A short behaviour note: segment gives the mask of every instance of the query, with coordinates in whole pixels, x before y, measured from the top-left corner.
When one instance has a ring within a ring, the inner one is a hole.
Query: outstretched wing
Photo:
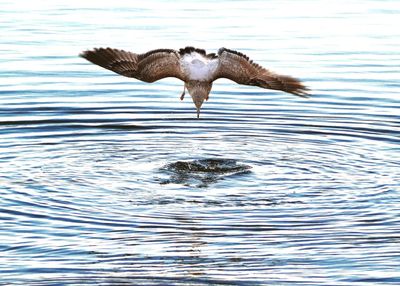
[[[94,48],[96,49],[85,51],[79,55],[80,56],[95,64],[124,76],[135,78],[147,82],[153,82],[166,77],[174,77],[182,79],[183,77],[180,67],[179,58],[179,54],[177,51],[170,49],[163,49],[153,50],[143,54],[137,54],[127,51],[109,48]]]
[[[242,53],[224,48],[221,48],[218,52],[219,64],[214,76],[214,80],[221,78],[227,78],[234,81],[239,84],[258,86],[264,88],[284,91],[299,96],[306,97],[307,95],[308,88],[303,85],[299,80],[290,76],[280,75],[272,72],[255,63]]]

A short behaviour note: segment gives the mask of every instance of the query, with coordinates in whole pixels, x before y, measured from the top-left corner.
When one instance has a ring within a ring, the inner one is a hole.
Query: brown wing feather
[[[239,84],[258,86],[264,88],[284,91],[296,95],[305,97],[307,94],[308,88],[303,85],[299,80],[290,76],[281,75],[271,72],[250,60],[247,56],[239,52],[231,50],[222,47],[218,52],[219,60],[219,66],[214,75],[214,80],[220,78],[227,78],[234,81]]]
[[[181,79],[183,78],[180,68],[179,59],[179,55],[176,50],[164,49],[155,50],[142,54],[137,54],[127,51],[109,48],[96,48],[92,50],[84,51],[80,56],[95,64],[124,76],[135,78],[147,82],[153,82],[166,77],[175,77]]]

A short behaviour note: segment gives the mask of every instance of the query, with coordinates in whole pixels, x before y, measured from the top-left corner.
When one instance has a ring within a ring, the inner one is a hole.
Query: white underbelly
[[[212,79],[213,75],[217,68],[218,64],[218,59],[209,59],[197,53],[193,52],[194,53],[184,55],[181,60],[181,67],[183,72],[189,80],[207,81]]]

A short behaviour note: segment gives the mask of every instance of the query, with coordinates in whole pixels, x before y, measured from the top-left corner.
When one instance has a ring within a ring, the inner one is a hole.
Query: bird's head
[[[195,105],[197,110],[197,118],[199,118],[200,112],[201,107],[204,101],[204,100],[208,100],[208,97],[212,87],[212,83],[200,81],[189,81],[185,85],[189,93],[190,94]]]

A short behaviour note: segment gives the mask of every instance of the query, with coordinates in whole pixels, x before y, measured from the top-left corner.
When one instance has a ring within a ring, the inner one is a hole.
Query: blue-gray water
[[[0,1],[0,285],[400,285],[400,15],[399,1],[73,1]],[[237,85],[227,80],[218,80],[202,110],[201,119],[197,120],[194,106],[189,97],[179,100],[183,85],[178,79],[167,79],[151,84],[119,76],[77,57],[83,49],[108,46],[139,52],[165,47],[178,49],[187,45],[194,45],[212,52],[223,46],[241,51],[260,64],[274,71],[299,77],[312,89],[312,98],[305,99],[278,92]]]

